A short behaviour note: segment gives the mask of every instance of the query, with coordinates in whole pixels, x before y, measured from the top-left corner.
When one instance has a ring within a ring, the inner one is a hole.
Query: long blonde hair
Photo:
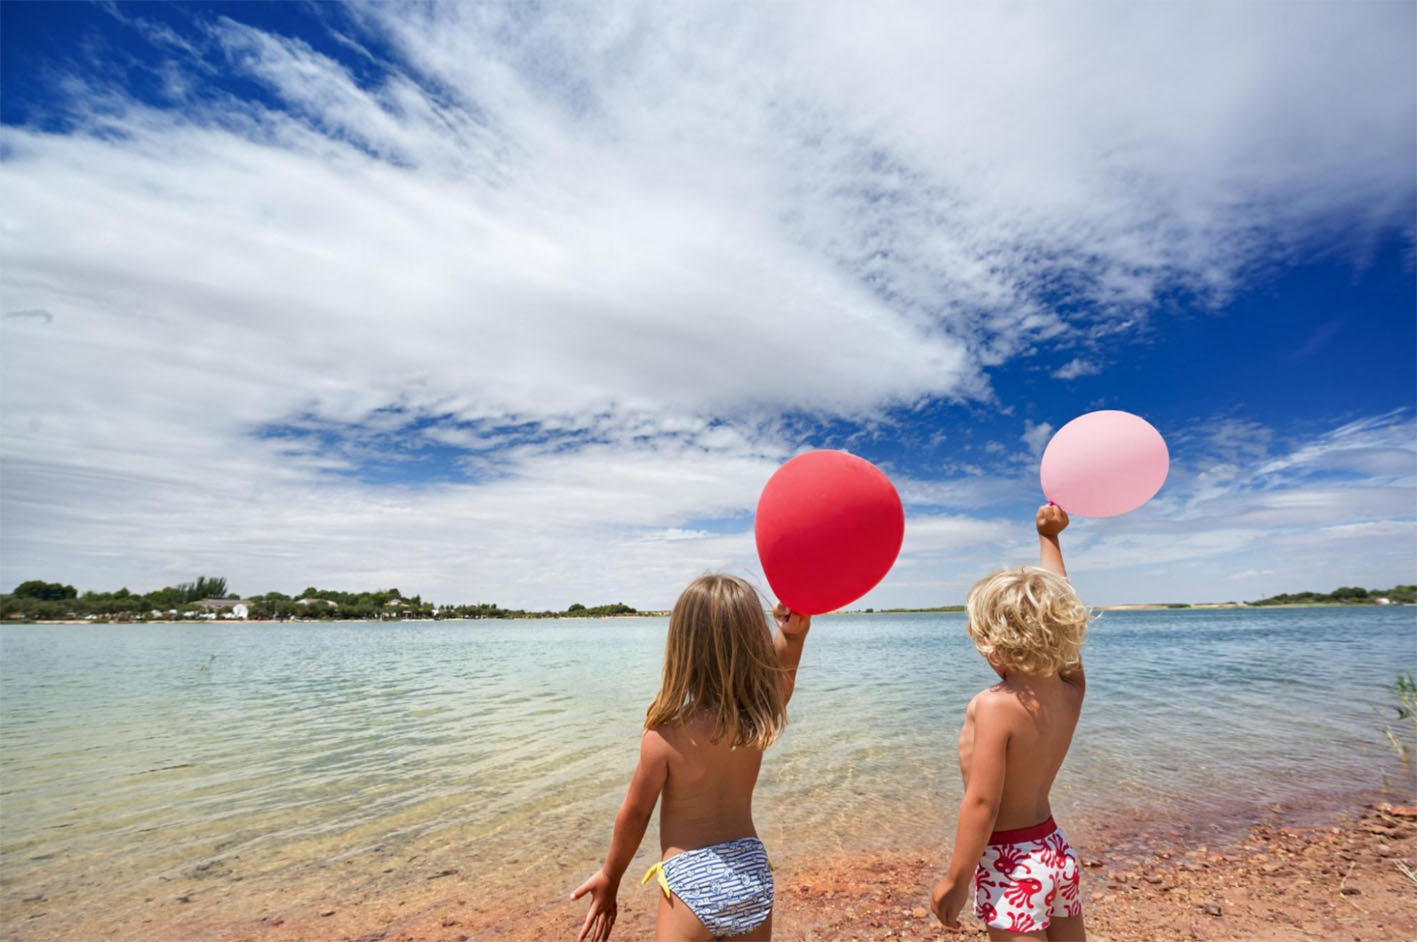
[[[732,746],[764,749],[776,739],[786,722],[783,675],[777,661],[763,605],[755,590],[742,579],[722,574],[709,574],[692,581],[681,594],[670,616],[661,689],[646,713],[645,728],[686,723],[701,711],[712,716],[711,743],[727,739]]]
[[[968,632],[978,651],[998,667],[1026,674],[1047,675],[1074,669],[1080,664],[1080,651],[1092,613],[1080,600],[1065,577],[1032,565],[994,572],[974,585],[967,598]]]

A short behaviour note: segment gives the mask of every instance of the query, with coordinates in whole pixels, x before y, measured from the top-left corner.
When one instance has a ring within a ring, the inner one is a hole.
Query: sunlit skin
[[[948,872],[933,889],[931,909],[948,929],[960,929],[959,912],[973,900],[972,874],[993,831],[1025,828],[1045,821],[1051,814],[1049,791],[1068,751],[1084,698],[1085,680],[1082,668],[1041,677],[1003,670],[991,660],[1000,682],[976,695],[967,708],[959,743],[959,761],[965,789],[959,812],[954,850]],[[1066,577],[1058,535],[1070,523],[1064,510],[1050,503],[1038,509],[1035,522],[1040,541],[1040,566]],[[1025,934],[989,927],[990,940],[1027,939],[1086,940],[1083,916],[1053,917],[1049,929]]]
[[[687,725],[653,727],[642,735],[639,760],[624,801],[616,817],[610,850],[603,866],[572,894],[572,900],[591,894],[591,903],[577,942],[608,940],[617,916],[617,892],[624,873],[639,846],[657,802],[660,806],[661,860],[687,850],[756,835],[750,803],[762,760],[762,750],[708,742],[712,723],[702,715]],[[795,687],[795,679],[811,617],[793,613],[780,604],[774,610],[776,625],[774,647],[785,685],[784,700],[789,700]],[[714,937],[685,905],[656,891],[659,901],[655,939],[661,942],[707,942]],[[773,932],[771,914],[764,923],[738,940],[768,940]]]

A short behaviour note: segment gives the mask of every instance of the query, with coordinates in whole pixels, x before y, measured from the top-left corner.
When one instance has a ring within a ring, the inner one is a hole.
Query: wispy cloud
[[[1101,372],[1101,368],[1097,363],[1079,358],[1075,358],[1053,372],[1052,376],[1057,379],[1068,380],[1088,375],[1095,375]]]
[[[1349,422],[1262,465],[1256,473],[1262,477],[1301,473],[1328,472],[1349,472],[1363,477],[1378,476],[1394,479],[1409,479],[1417,474],[1417,461],[1413,455],[1413,444],[1417,437],[1417,429],[1405,408],[1379,415],[1366,417]]]
[[[54,316],[48,311],[41,309],[26,310],[7,312],[3,315],[4,319],[12,321],[29,321],[44,324],[51,324]]]
[[[1020,440],[1026,444],[1031,455],[1036,456],[1041,455],[1053,432],[1053,424],[1047,422],[1035,423],[1030,420],[1025,420],[1025,430]]]

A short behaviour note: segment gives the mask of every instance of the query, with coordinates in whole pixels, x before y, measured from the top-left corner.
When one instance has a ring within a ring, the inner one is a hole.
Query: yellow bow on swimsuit
[[[645,874],[641,882],[642,886],[649,882],[652,877],[655,877],[667,900],[672,898],[672,893],[664,873],[662,860],[652,865]],[[769,862],[768,867],[770,872],[774,872],[773,865]]]
[[[652,877],[657,877],[659,885],[667,899],[671,898],[672,894],[663,870],[662,862],[657,862],[649,868],[641,882],[642,886],[648,882]]]

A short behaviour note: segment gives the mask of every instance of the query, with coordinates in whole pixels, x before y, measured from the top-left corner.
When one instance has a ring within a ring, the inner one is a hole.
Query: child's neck
[[[1058,674],[1035,675],[1015,671],[1007,671],[1001,675],[1001,683],[1006,687],[1014,689],[1037,689],[1053,686],[1062,681]]]

